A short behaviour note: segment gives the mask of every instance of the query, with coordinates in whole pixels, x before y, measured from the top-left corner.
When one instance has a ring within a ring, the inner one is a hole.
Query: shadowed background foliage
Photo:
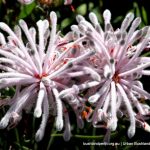
[[[0,21],[5,22],[12,28],[17,24],[19,19],[23,19],[27,22],[29,26],[35,26],[36,22],[40,19],[49,19],[49,13],[53,10],[57,12],[58,20],[58,30],[61,30],[63,34],[67,33],[70,29],[70,25],[76,23],[75,18],[78,13],[88,18],[88,13],[92,11],[95,12],[102,26],[103,24],[102,14],[105,9],[109,9],[112,14],[112,23],[115,28],[119,27],[125,15],[130,11],[134,12],[135,16],[140,16],[142,19],[141,27],[150,24],[150,2],[147,0],[73,0],[72,5],[63,6],[64,0],[50,0],[46,3],[47,0],[42,0],[36,1],[29,5],[22,5],[15,0],[0,0]],[[82,142],[103,142],[103,138],[106,131],[101,129],[95,129],[89,124],[85,122],[85,127],[82,131],[76,127],[75,116],[73,113],[70,113],[71,122],[72,126],[72,137],[69,142],[65,142],[62,136],[62,132],[56,132],[53,126],[54,122],[54,118],[50,115],[44,138],[41,142],[37,143],[35,142],[34,137],[40,123],[40,119],[33,119],[33,114],[32,112],[28,114],[23,113],[23,118],[19,124],[15,128],[11,129],[0,130],[0,150],[41,150],[58,149],[60,147],[65,150],[69,149],[73,150],[90,149],[104,149],[107,147],[101,146],[84,146]],[[121,142],[127,142],[131,143],[136,142],[150,142],[150,134],[138,128],[135,135],[132,139],[128,139],[127,134],[127,127],[130,123],[124,119],[119,121],[117,131],[112,133],[110,143],[116,143],[121,144]],[[106,148],[113,149],[132,149],[130,148],[139,149],[141,146],[134,145],[120,145],[116,146],[112,145]],[[14,88],[9,89],[1,90],[1,96],[3,97],[12,96],[14,93]],[[150,78],[142,78],[141,80],[143,81],[145,89],[150,92]],[[8,108],[5,107],[0,109],[0,119],[5,114]],[[149,55],[149,51],[147,51],[147,55]]]

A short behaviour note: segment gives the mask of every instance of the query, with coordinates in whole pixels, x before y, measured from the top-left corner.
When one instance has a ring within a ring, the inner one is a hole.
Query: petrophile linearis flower
[[[67,88],[72,90],[69,92],[74,92],[78,93],[80,89],[87,88],[83,83],[78,87],[73,84],[72,76],[76,77],[81,73],[83,74],[81,66],[77,65],[88,58],[95,53],[89,49],[84,50],[81,41],[86,37],[78,37],[73,33],[67,33],[65,37],[60,36],[60,32],[56,33],[57,16],[54,11],[50,13],[51,26],[51,30],[49,30],[49,22],[46,20],[39,20],[37,23],[38,31],[33,27],[29,28],[24,20],[19,20],[19,26],[15,26],[14,32],[11,30],[8,25],[0,21],[0,28],[4,33],[4,31],[9,35],[5,37],[2,32],[0,34],[0,56],[0,68],[2,71],[0,74],[0,89],[14,86],[16,90],[15,94],[11,99],[1,100],[1,105],[10,105],[10,108],[0,122],[0,128],[5,128],[8,126],[13,126],[18,123],[21,118],[22,110],[30,111],[33,106],[34,108],[34,115],[37,119],[42,116],[41,124],[36,134],[36,139],[37,141],[41,140],[44,134],[46,124],[50,113],[56,116],[56,130],[62,130],[64,126],[64,136],[65,140],[69,140],[71,134],[70,131],[69,115],[64,102],[60,99],[64,98],[63,93],[67,92]],[[67,98],[66,97],[66,101],[72,106],[75,111],[77,117],[77,121],[80,127],[83,127],[82,119],[78,111],[78,108],[82,109],[84,103],[79,96],[78,100],[77,97],[74,101]],[[94,71],[91,73],[89,68],[84,67],[83,71],[87,74],[91,74],[91,82],[88,86],[90,87],[94,85],[94,86],[99,83],[92,80],[95,80]],[[61,92],[61,98],[59,94]]]
[[[104,20],[104,31],[101,27],[95,14],[90,12],[89,18],[92,23],[88,21],[82,16],[78,14],[77,19],[78,25],[73,25],[72,30],[77,32],[84,36],[86,35],[88,38],[87,43],[93,43],[92,46],[96,51],[95,55],[90,57],[89,62],[91,66],[91,69],[95,71],[101,76],[101,80],[98,86],[91,88],[87,94],[88,100],[91,105],[93,109],[86,117],[88,121],[91,121],[94,127],[103,127],[107,129],[112,131],[116,130],[117,126],[118,118],[124,116],[130,120],[130,125],[128,129],[128,135],[130,138],[134,136],[137,125],[150,132],[150,128],[148,124],[144,121],[144,115],[149,115],[150,107],[146,104],[141,103],[140,100],[142,98],[146,99],[150,99],[150,94],[142,88],[143,86],[139,79],[144,75],[150,75],[150,71],[147,69],[150,65],[150,58],[148,57],[141,56],[141,54],[146,47],[149,41],[150,34],[150,30],[148,26],[141,29],[136,30],[142,20],[138,17],[134,19],[133,13],[128,13],[122,23],[120,28],[114,29],[111,24],[111,14],[109,10],[105,10],[103,14]]]
[[[89,14],[89,18],[92,23],[88,21],[81,15],[77,16],[78,25],[71,25],[72,31],[67,33],[65,36],[61,36],[61,33],[56,31],[57,23],[57,17],[54,11],[50,13],[51,30],[49,30],[49,22],[46,20],[39,20],[37,23],[37,30],[33,27],[29,28],[24,20],[19,20],[19,26],[15,26],[14,32],[9,26],[0,21],[0,67],[1,71],[0,76],[0,89],[8,87],[15,87],[15,93],[13,97],[0,101],[0,105],[8,105],[10,106],[7,112],[0,122],[0,128],[3,128],[15,126],[21,119],[22,110],[29,111],[34,108],[34,117],[41,118],[41,123],[36,135],[36,140],[39,141],[43,138],[47,121],[50,113],[55,116],[55,121],[56,129],[60,131],[64,128],[64,139],[69,140],[71,136],[71,128],[69,118],[69,108],[71,107],[76,116],[77,124],[79,128],[83,128],[84,124],[83,118],[92,123],[94,127],[102,127],[108,129],[107,136],[112,131],[116,130],[119,118],[125,117],[130,121],[130,125],[128,129],[128,136],[133,138],[137,125],[150,133],[150,127],[145,121],[145,115],[149,115],[150,107],[145,103],[141,103],[139,99],[150,99],[150,94],[144,90],[143,85],[140,79],[143,75],[150,75],[149,66],[150,68],[150,58],[141,55],[144,49],[149,47],[150,29],[147,25],[141,29],[137,29],[141,21],[140,17],[134,18],[132,13],[127,14],[122,23],[120,28],[114,29],[111,24],[111,14],[109,10],[105,10],[103,14],[104,20],[104,31],[101,27],[94,12]],[[68,4],[72,1],[64,1]],[[90,107],[85,106],[89,103]]]

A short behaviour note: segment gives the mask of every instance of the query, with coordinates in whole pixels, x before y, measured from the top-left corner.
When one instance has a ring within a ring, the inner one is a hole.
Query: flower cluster
[[[150,133],[150,127],[145,121],[145,115],[149,115],[150,107],[146,104],[140,103],[139,99],[150,99],[150,94],[142,88],[143,86],[139,79],[143,75],[150,75],[150,71],[147,69],[150,65],[150,58],[141,56],[142,51],[149,46],[150,30],[148,26],[136,31],[141,21],[139,17],[135,19],[132,13],[127,14],[120,27],[115,31],[110,22],[111,18],[111,14],[109,10],[105,10],[103,15],[104,19],[104,31],[101,27],[94,12],[89,14],[89,18],[92,24],[86,20],[83,16],[78,15],[77,18],[78,25],[71,25],[72,31],[68,32],[65,36],[61,36],[60,32],[56,32],[57,18],[55,12],[50,12],[51,30],[49,30],[49,23],[46,19],[37,21],[38,33],[34,27],[29,28],[23,19],[19,21],[19,26],[16,25],[13,32],[5,23],[0,22],[0,29],[9,35],[5,38],[4,33],[0,33],[0,67],[1,71],[0,76],[0,88],[15,87],[15,93],[13,97],[0,101],[0,105],[10,105],[10,108],[0,122],[0,128],[13,127],[20,121],[23,109],[28,112],[34,109],[34,117],[38,118],[42,117],[40,126],[36,134],[36,140],[39,141],[43,138],[45,129],[49,114],[55,116],[56,130],[64,130],[64,139],[69,140],[71,136],[71,130],[69,118],[69,107],[71,107],[76,116],[77,124],[79,128],[83,128],[85,119],[93,124],[93,127],[101,127],[107,129],[108,132],[116,130],[118,118],[125,117],[130,120],[130,124],[127,135],[131,138],[135,135],[136,124]],[[86,94],[81,93],[86,90]],[[89,103],[90,107],[85,106]]]

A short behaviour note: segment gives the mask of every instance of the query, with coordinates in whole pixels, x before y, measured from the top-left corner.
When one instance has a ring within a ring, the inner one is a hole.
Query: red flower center
[[[113,79],[113,80],[116,84],[120,82],[120,76],[119,78],[118,73],[115,73],[112,79]]]
[[[42,73],[41,77],[39,74],[35,74],[34,77],[38,79],[42,79],[44,77],[48,76],[47,73]]]

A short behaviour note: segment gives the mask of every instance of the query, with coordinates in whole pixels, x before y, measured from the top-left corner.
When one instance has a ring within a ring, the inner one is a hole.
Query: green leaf
[[[148,24],[148,19],[146,11],[144,7],[142,5],[142,14],[143,20],[145,24]]]
[[[84,4],[81,4],[76,10],[78,14],[85,15],[87,11],[87,6],[84,2]]]
[[[135,11],[136,16],[140,16],[139,17],[141,16],[140,13],[139,7],[137,3],[135,1],[133,4]]]
[[[116,17],[113,21],[114,25],[115,24],[122,21],[123,20],[123,16],[120,16]]]
[[[31,14],[31,13],[35,7],[36,5],[36,3],[32,3],[28,5],[22,5],[20,13],[18,17],[18,21],[20,19],[22,19],[26,17]]]
[[[61,23],[61,28],[63,29],[70,25],[71,23],[71,19],[69,18],[65,18]]]

